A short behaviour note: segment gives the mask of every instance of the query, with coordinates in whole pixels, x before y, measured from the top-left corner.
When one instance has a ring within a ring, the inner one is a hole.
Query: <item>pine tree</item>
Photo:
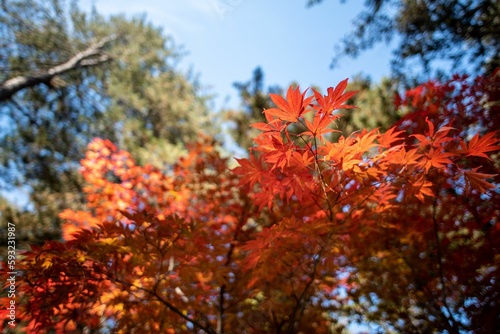
[[[191,74],[182,72],[175,67],[183,54],[171,38],[163,34],[161,29],[150,24],[145,17],[102,16],[94,10],[90,13],[83,12],[76,3],[59,0],[1,1],[0,22],[0,117],[5,125],[0,130],[0,176],[4,193],[22,187],[29,192],[29,206],[24,208],[2,200],[2,227],[8,221],[19,225],[18,240],[31,242],[57,238],[59,234],[59,212],[66,208],[76,209],[84,203],[82,179],[78,172],[84,149],[93,137],[100,137],[112,139],[130,151],[138,161],[152,163],[162,168],[185,152],[184,144],[197,136],[199,132],[210,132],[208,109],[198,83]]]

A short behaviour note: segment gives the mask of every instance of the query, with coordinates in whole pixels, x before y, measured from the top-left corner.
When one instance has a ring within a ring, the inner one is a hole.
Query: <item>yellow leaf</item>
[[[47,260],[46,258],[42,264],[42,267],[45,269],[49,269],[52,265],[53,264],[50,258],[47,258]]]

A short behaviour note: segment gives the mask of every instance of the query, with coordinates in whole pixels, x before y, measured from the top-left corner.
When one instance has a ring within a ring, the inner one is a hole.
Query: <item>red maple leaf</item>
[[[435,133],[435,128],[433,123],[426,117],[426,121],[428,125],[429,130],[425,132],[426,136],[419,134],[410,135],[420,141],[420,147],[424,147],[430,145],[438,148],[442,144],[453,140],[453,138],[448,136],[448,131],[455,130],[453,127],[445,126],[440,128]]]
[[[478,172],[476,171],[480,168],[478,167],[471,170],[464,171],[464,175],[466,183],[466,190],[469,194],[472,189],[474,189],[482,193],[486,192],[486,190],[495,188],[495,186],[489,182],[485,181],[485,179],[493,177],[498,174],[487,174]]]

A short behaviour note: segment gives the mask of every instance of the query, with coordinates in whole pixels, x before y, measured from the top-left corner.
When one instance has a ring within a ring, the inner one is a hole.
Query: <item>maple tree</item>
[[[429,139],[421,136],[430,120],[436,128],[453,127],[452,131],[460,137],[470,139],[467,144],[459,139],[456,153],[460,154],[465,171],[448,164],[448,175],[440,173],[427,173],[426,179],[434,185],[435,195],[426,206],[406,201],[387,221],[387,226],[371,233],[369,250],[358,239],[359,247],[352,247],[357,253],[356,268],[357,274],[351,275],[352,281],[359,284],[358,289],[351,294],[354,299],[364,298],[365,305],[361,308],[352,309],[350,313],[377,320],[381,323],[398,324],[396,328],[402,332],[429,332],[446,330],[450,332],[469,331],[477,333],[490,333],[496,330],[499,316],[497,304],[500,296],[500,287],[496,279],[498,275],[499,231],[497,222],[500,212],[500,194],[498,190],[500,161],[498,153],[490,154],[499,149],[491,140],[500,127],[499,83],[500,73],[498,69],[492,76],[471,78],[457,75],[445,82],[430,81],[406,92],[403,97],[397,96],[398,107],[407,113],[396,125],[398,130],[415,134],[406,138],[406,144],[411,145],[416,139],[423,143],[429,143]],[[439,164],[449,158],[434,150],[435,163]],[[434,143],[438,140],[444,143],[448,138],[436,133]],[[486,174],[490,174],[491,183],[482,183]],[[457,145],[457,142],[449,142],[445,145]],[[371,299],[365,296],[381,296]]]
[[[418,108],[388,131],[363,130],[333,142],[329,139],[340,116],[336,110],[354,108],[346,103],[356,92],[345,92],[347,79],[323,95],[315,90],[309,94],[298,87],[290,87],[284,96],[270,94],[275,107],[264,111],[266,121],[252,125],[260,131],[248,158],[240,158],[236,168],[228,170],[228,159],[221,157],[208,137],[191,147],[189,153],[164,173],[149,165],[137,166],[129,154],[105,139],[94,139],[82,161],[82,174],[86,181],[87,211],[63,211],[65,242],[52,241],[23,254],[18,283],[18,319],[28,332],[78,333],[84,330],[135,333],[161,332],[248,333],[329,333],[345,326],[341,316],[348,316],[347,321],[364,321],[386,326],[387,331],[424,332],[491,329],[499,313],[495,306],[498,299],[498,232],[497,179],[492,154],[500,149],[496,132],[466,136],[474,128],[451,122],[451,116],[435,117],[440,109],[459,108],[437,89],[426,97],[427,88],[409,93],[399,101],[402,106]],[[466,102],[482,110],[493,110],[482,100],[461,96]],[[414,128],[407,125],[417,112],[419,125]],[[2,313],[10,300],[2,298]]]

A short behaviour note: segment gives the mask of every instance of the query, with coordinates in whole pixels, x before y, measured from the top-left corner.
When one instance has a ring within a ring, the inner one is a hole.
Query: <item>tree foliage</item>
[[[185,150],[184,144],[197,136],[200,129],[210,133],[208,112],[198,84],[190,74],[182,73],[175,67],[182,54],[169,37],[142,17],[126,18],[122,16],[103,17],[96,12],[85,13],[73,2],[54,0],[49,1],[22,0],[1,2],[0,23],[1,48],[0,55],[0,117],[4,125],[0,129],[0,175],[3,191],[11,191],[21,186],[28,191],[29,205],[24,209],[5,201],[1,205],[3,226],[8,221],[20,225],[18,240],[34,241],[59,237],[58,213],[66,207],[79,208],[85,200],[82,189],[82,179],[78,172],[79,162],[86,146],[93,137],[105,137],[117,142],[141,162],[147,161],[161,168],[177,159]]]
[[[416,77],[420,80],[427,80],[432,77],[430,69],[441,68],[444,75],[449,77],[450,69],[454,73],[458,68],[472,72],[481,69],[484,73],[489,74],[500,65],[500,20],[500,6],[498,1],[487,0],[433,1],[413,1],[369,0],[364,3],[364,8],[354,21],[354,30],[342,39],[337,46],[337,51],[332,64],[335,65],[342,56],[355,56],[381,42],[389,43],[395,40],[396,45],[392,65],[394,75],[407,81]],[[311,6],[322,2],[322,0],[308,0],[307,4]],[[453,66],[443,68],[443,61]],[[417,71],[412,70],[416,64],[420,64]],[[426,72],[427,77],[421,75]]]
[[[24,254],[21,266],[24,275],[18,279],[18,321],[26,326],[26,332],[59,332],[104,331],[185,333],[189,332],[222,333],[330,333],[342,327],[342,316],[348,316],[348,320],[375,323],[392,332],[493,332],[498,315],[498,181],[494,154],[500,149],[497,133],[489,131],[487,123],[452,123],[452,113],[480,111],[486,115],[498,106],[490,104],[499,94],[492,88],[499,78],[479,78],[472,84],[460,77],[448,84],[429,83],[435,90],[422,87],[403,96],[400,104],[417,110],[390,130],[363,130],[331,142],[327,134],[334,132],[338,109],[351,109],[347,102],[356,92],[346,92],[347,79],[327,90],[327,95],[290,86],[285,96],[270,94],[275,107],[265,109],[265,121],[252,125],[259,131],[248,159],[238,159],[239,166],[230,171],[207,137],[197,144],[166,173],[150,165],[141,166],[108,140],[95,139],[88,147],[82,168],[88,205],[85,210],[62,212],[66,242],[51,241]],[[472,136],[473,129],[482,133]]]
[[[383,131],[388,130],[401,116],[401,110],[396,109],[394,98],[397,95],[394,82],[387,78],[383,78],[380,83],[376,84],[368,77],[360,75],[356,75],[348,85],[348,89],[359,92],[348,101],[349,105],[354,105],[357,107],[342,115],[343,116],[337,122],[338,129],[342,135],[346,137],[355,131],[359,131],[365,128],[371,129],[378,128]]]
[[[471,331],[475,333],[488,333],[497,331],[498,307],[500,288],[498,281],[498,217],[500,213],[498,187],[500,162],[498,153],[487,154],[498,150],[498,146],[490,146],[489,140],[499,129],[499,95],[498,84],[500,77],[497,71],[493,76],[472,78],[456,76],[446,82],[430,81],[406,92],[403,96],[397,99],[399,107],[405,114],[396,125],[397,130],[412,133],[406,140],[407,144],[426,139],[420,135],[430,121],[437,127],[451,127],[461,137],[470,139],[469,143],[458,142],[458,151],[466,155],[462,162],[471,169],[462,175],[459,169],[452,170],[449,177],[434,173],[428,173],[427,180],[437,187],[434,198],[425,206],[407,204],[398,208],[400,212],[386,219],[386,226],[370,233],[370,248],[364,247],[362,241],[352,247],[357,253],[353,264],[356,268],[350,278],[357,287],[353,292],[353,298],[360,303],[351,309],[351,315],[392,325],[400,332],[448,332]],[[451,157],[433,154],[433,163],[439,164]],[[487,173],[492,178],[494,187],[490,184],[483,184],[482,179]],[[474,163],[482,163],[480,171],[474,167]]]
[[[263,111],[271,107],[272,102],[268,95],[272,93],[277,94],[283,92],[279,86],[271,86],[264,89],[264,72],[259,66],[252,72],[252,78],[245,82],[235,82],[233,85],[238,91],[239,96],[241,100],[242,110],[224,110],[224,120],[231,122],[230,134],[238,144],[242,148],[246,149],[252,146],[253,142],[252,138],[257,134],[256,130],[250,127],[251,124],[264,121]]]
[[[385,77],[380,84],[374,84],[370,78],[361,74],[354,77],[348,85],[347,89],[359,92],[349,99],[349,103],[357,107],[336,121],[336,129],[340,131],[332,134],[334,141],[341,135],[347,136],[353,132],[368,128],[379,128],[384,131],[391,127],[401,116],[394,103],[394,98],[397,94],[394,83]],[[268,94],[280,94],[284,90],[276,85],[264,87],[264,74],[261,68],[257,67],[254,71],[251,79],[245,82],[237,82],[233,85],[238,91],[242,106],[241,110],[224,110],[224,120],[230,121],[230,134],[239,146],[246,149],[253,145],[253,138],[258,134],[258,130],[249,125],[265,121],[264,110],[276,106]]]

